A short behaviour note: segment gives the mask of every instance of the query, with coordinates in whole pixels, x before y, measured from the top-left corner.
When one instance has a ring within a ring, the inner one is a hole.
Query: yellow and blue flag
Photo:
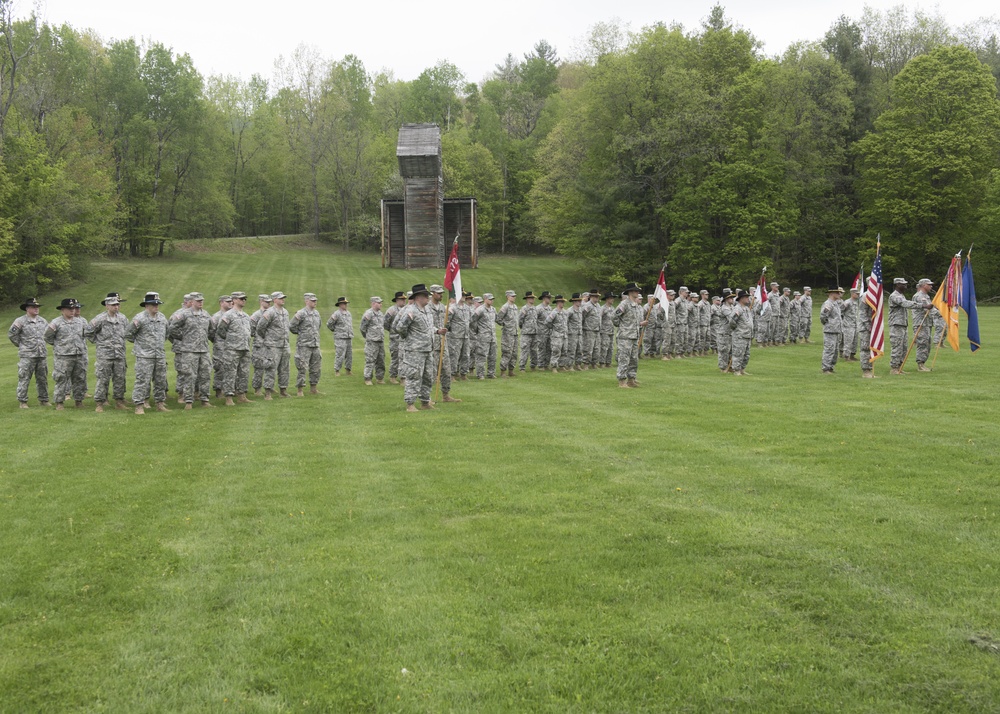
[[[971,351],[976,352],[980,347],[980,340],[976,298],[970,258],[968,253],[962,275],[960,306],[966,314],[968,323],[967,334],[970,344]]]

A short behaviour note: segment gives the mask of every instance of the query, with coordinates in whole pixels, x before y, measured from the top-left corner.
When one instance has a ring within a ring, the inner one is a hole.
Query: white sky
[[[679,22],[687,31],[698,27],[715,3],[711,0],[680,2],[644,0],[575,0],[571,2],[504,0],[465,3],[387,0],[368,2],[345,1],[324,3],[289,0],[282,2],[203,0],[36,0],[37,12],[47,22],[94,29],[105,41],[133,37],[155,41],[191,56],[201,74],[261,75],[271,80],[276,57],[290,54],[299,43],[314,45],[326,58],[339,59],[348,53],[359,56],[370,74],[387,67],[400,79],[410,80],[442,58],[454,63],[470,81],[480,81],[510,52],[520,59],[540,38],[548,40],[563,59],[569,56],[595,23],[617,19],[635,31],[655,22]],[[884,0],[842,0],[836,2],[809,0],[722,0],[728,18],[749,30],[764,43],[766,54],[779,54],[794,40],[818,40],[841,14],[859,19],[865,6],[886,10],[899,4],[943,15],[953,27],[998,13],[997,4],[980,0],[953,0],[945,5]],[[20,16],[32,11],[32,0],[14,0]]]

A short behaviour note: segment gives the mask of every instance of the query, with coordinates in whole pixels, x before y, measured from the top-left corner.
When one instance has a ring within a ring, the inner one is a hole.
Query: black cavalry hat
[[[613,299],[615,296],[611,293],[603,293],[601,297],[602,300]]]
[[[560,303],[560,302],[564,303],[566,301],[565,300],[561,294],[558,294],[553,297],[553,302]]]
[[[577,292],[576,292],[571,295],[570,301],[573,302],[578,302],[582,301],[581,293]]]
[[[751,297],[750,293],[746,291],[742,290],[739,290],[736,295],[735,298],[736,296],[737,301],[745,297],[747,298]]]
[[[552,296],[550,292],[546,290],[539,295],[539,298],[543,299],[547,297],[551,298]]]
[[[125,302],[127,300],[121,297],[119,293],[115,292],[111,292],[113,293],[108,293],[105,299],[101,301],[101,305],[106,305],[107,299],[113,298],[117,299],[119,303]]]
[[[162,299],[161,301],[158,292],[148,292],[145,296],[144,300],[139,303],[140,307],[145,307],[146,305],[153,304],[158,305],[162,304]]]
[[[523,299],[527,300],[528,298],[533,299],[536,297],[533,292],[534,291],[528,290],[524,293]]]
[[[396,291],[394,295],[393,301],[399,300],[402,299],[406,300],[406,295],[405,291]]]
[[[422,294],[430,296],[430,291],[426,288],[425,284],[417,284],[412,287],[411,293],[413,297]]]
[[[349,304],[349,300],[346,297],[342,296],[337,298],[339,299],[335,302],[335,306],[338,306],[342,304]]]
[[[73,298],[64,298],[59,305],[57,309],[75,309],[78,305],[77,301]]]
[[[26,308],[30,306],[35,307],[41,307],[42,305],[38,303],[36,298],[32,297],[28,297],[20,306],[21,310],[26,312]]]
[[[632,292],[641,293],[641,289],[634,283],[629,283],[623,290],[621,294],[625,295]]]

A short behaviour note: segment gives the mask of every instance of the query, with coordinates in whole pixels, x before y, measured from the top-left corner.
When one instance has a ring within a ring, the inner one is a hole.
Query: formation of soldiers
[[[364,385],[403,384],[406,409],[432,409],[431,390],[438,384],[444,402],[461,402],[450,394],[453,381],[496,379],[530,371],[566,372],[610,368],[616,357],[619,387],[636,388],[639,356],[668,360],[715,355],[720,372],[745,376],[753,339],[761,348],[810,341],[813,302],[809,286],[799,293],[772,283],[767,301],[753,302],[750,291],[724,289],[719,297],[681,287],[662,302],[631,283],[618,296],[595,289],[569,296],[527,292],[506,291],[499,309],[492,293],[445,299],[442,285],[414,285],[410,292],[397,291],[385,312],[382,297],[372,296],[357,328],[364,343]],[[181,306],[167,318],[158,293],[148,292],[131,321],[120,310],[125,299],[113,292],[100,302],[105,310],[89,321],[81,316],[82,305],[72,297],[61,300],[58,317],[49,322],[39,314],[42,306],[32,297],[20,305],[25,314],[13,322],[7,334],[19,354],[17,398],[21,408],[28,408],[28,384],[34,378],[39,404],[62,409],[69,398],[80,408],[89,395],[87,340],[95,344],[96,411],[102,412],[112,403],[119,409],[168,411],[167,344],[173,353],[177,402],[190,410],[195,403],[212,408],[212,395],[229,406],[252,401],[249,395],[290,397],[291,335],[295,335],[296,396],[317,395],[323,359],[320,341],[322,320],[316,293],[303,294],[303,307],[290,316],[282,291],[257,295],[259,310],[247,313],[247,293],[239,291],[218,297],[219,310],[209,313],[202,292],[184,294]],[[873,376],[869,351],[872,311],[853,288],[847,301],[841,288],[832,288],[820,311],[824,337],[822,372],[832,373],[838,358],[861,362],[863,377]],[[913,310],[917,369],[925,372],[933,334],[943,340],[944,320],[930,302],[931,280],[921,280],[911,301],[902,294],[907,282],[898,277],[888,301],[892,373],[900,372],[906,354],[907,310]],[[347,297],[341,296],[325,323],[335,343],[334,374],[352,376],[354,324]],[[126,342],[133,342],[134,385],[126,402]],[[54,396],[49,397],[47,348],[53,352]]]

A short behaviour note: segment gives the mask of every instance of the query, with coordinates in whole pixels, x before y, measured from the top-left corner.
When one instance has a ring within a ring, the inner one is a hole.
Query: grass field
[[[1000,710],[1000,521],[997,360],[1000,311],[984,308],[980,316],[984,347],[978,354],[941,352],[934,373],[889,378],[886,359],[876,363],[881,379],[863,381],[855,363],[840,366],[833,377],[820,376],[820,344],[753,351],[746,379],[722,376],[710,359],[640,362],[640,390],[619,390],[611,370],[456,384],[452,393],[466,401],[420,414],[404,414],[400,387],[361,385],[361,340],[355,340],[356,377],[333,379],[331,335],[321,397],[138,417],[129,413],[15,408],[16,351],[4,340],[0,355],[0,711],[144,712],[423,711],[667,711],[984,712]],[[144,290],[159,290],[172,311],[184,291],[287,291],[291,310],[304,290],[318,292],[324,313],[346,292],[357,323],[369,296],[441,280],[440,271],[402,272],[379,269],[377,256],[349,255],[288,240],[277,249],[261,241],[216,242],[164,260],[101,263],[89,283],[71,291],[91,317],[110,289],[128,294],[125,314],[134,315]],[[463,280],[475,292],[586,290],[570,262],[555,259],[487,258]],[[48,295],[42,313],[51,319],[59,296]],[[5,327],[21,312],[0,311]]]

